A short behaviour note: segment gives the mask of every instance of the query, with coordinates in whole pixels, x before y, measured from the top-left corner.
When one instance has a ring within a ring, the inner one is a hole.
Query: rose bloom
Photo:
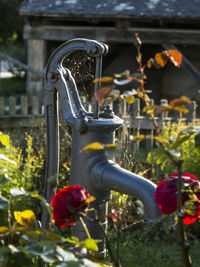
[[[66,187],[58,191],[53,197],[51,201],[51,205],[53,208],[53,219],[57,225],[61,228],[65,227],[66,226],[70,226],[74,224],[78,216],[78,212],[83,211],[81,212],[86,211],[88,207],[88,203],[84,203],[89,198],[89,194],[83,187],[76,185],[71,185],[73,186]]]
[[[178,172],[171,174],[170,178],[165,179],[159,183],[158,184],[155,193],[154,197],[157,203],[159,208],[162,212],[164,215],[170,214],[176,211],[177,209],[177,192]],[[200,197],[200,192],[193,192],[193,197],[198,201],[192,202],[195,204],[196,212],[195,214],[190,214],[186,212],[184,212],[183,223],[189,225],[187,224],[191,224],[195,221],[200,217],[200,205],[199,201]],[[199,184],[195,181],[199,180],[193,175],[188,173],[183,173],[181,177],[182,177],[182,183],[186,186],[192,186],[190,187],[193,191],[195,187],[199,187]],[[182,205],[184,205],[184,203],[190,199],[188,195],[192,193],[182,192]]]

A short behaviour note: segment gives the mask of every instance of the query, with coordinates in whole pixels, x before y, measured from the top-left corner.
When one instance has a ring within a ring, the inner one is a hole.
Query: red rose
[[[74,224],[78,216],[77,217],[79,211],[83,211],[87,209],[88,207],[88,203],[85,203],[86,199],[89,198],[89,193],[82,187],[77,185],[73,185],[62,189],[57,192],[53,197],[51,201],[51,205],[53,208],[53,218],[57,225],[61,228],[65,227],[66,226],[70,226]]]
[[[177,209],[177,187],[178,173],[173,173],[170,177],[170,178],[165,179],[158,184],[156,190],[154,197],[157,203],[159,208],[162,212],[164,215],[170,214],[176,211]],[[194,198],[197,200],[195,204],[196,208],[196,213],[191,215],[186,212],[184,214],[183,223],[186,224],[190,224],[197,220],[200,216],[200,205],[199,203],[200,195],[197,191],[197,193],[194,193]],[[191,188],[193,189],[198,186],[197,180],[198,180],[194,175],[187,173],[183,173],[182,176],[182,182],[183,182],[185,186],[191,184]],[[182,206],[188,199],[189,201],[189,193],[183,191],[182,196]]]

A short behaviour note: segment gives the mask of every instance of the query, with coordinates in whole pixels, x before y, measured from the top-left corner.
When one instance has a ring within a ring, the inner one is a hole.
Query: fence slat
[[[9,114],[12,115],[16,115],[16,97],[10,96],[9,99]]]
[[[39,113],[39,100],[37,96],[32,96],[32,114],[34,115],[38,115]]]
[[[191,119],[192,121],[196,119],[196,113],[197,105],[196,101],[192,101],[192,103],[186,107],[190,110],[189,111],[186,115],[187,120],[188,119]]]
[[[146,133],[148,135],[148,139],[146,141],[146,145],[145,143],[146,149],[145,147],[146,151],[147,152],[148,152],[152,150],[153,148],[153,139],[154,131],[152,128],[151,130],[147,130]],[[148,104],[153,105],[154,105],[154,99],[150,99],[150,103]]]
[[[166,99],[162,99],[161,98],[160,103],[162,106],[167,106],[168,104],[168,100]],[[168,112],[163,112],[161,115],[162,120],[163,120],[168,117]]]
[[[21,96],[20,101],[21,99],[21,115],[27,115],[28,113],[28,100],[26,96]]]

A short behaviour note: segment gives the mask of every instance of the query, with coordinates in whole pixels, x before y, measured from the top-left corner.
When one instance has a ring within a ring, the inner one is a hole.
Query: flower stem
[[[91,237],[87,227],[82,217],[79,218],[82,225],[84,229],[88,239],[91,239]]]
[[[103,233],[105,238],[106,244],[106,248],[109,254],[110,258],[114,265],[114,267],[122,267],[120,262],[119,258],[116,260],[113,254],[113,252],[110,245],[110,242],[104,228],[98,219],[97,221],[96,221]]]
[[[187,238],[183,223],[182,206],[182,177],[181,179],[182,171],[182,161],[178,161],[177,164],[178,172],[178,176],[177,193],[178,191],[177,198],[177,212],[178,216],[177,229],[178,245],[180,246],[182,254],[182,259],[185,267],[190,267],[192,266],[192,262],[191,258],[189,254],[189,248],[187,242]]]

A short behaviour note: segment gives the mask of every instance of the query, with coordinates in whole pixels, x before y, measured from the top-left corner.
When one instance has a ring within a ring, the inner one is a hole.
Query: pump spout
[[[154,194],[156,186],[157,185],[147,179],[126,170],[122,168],[118,165],[111,161],[103,161],[96,164],[91,171],[91,175],[93,179],[94,186],[103,191],[108,190],[113,190],[125,194],[136,197],[138,199],[143,203],[146,216],[146,220],[150,220],[155,218],[161,215],[161,213],[154,198]]]

